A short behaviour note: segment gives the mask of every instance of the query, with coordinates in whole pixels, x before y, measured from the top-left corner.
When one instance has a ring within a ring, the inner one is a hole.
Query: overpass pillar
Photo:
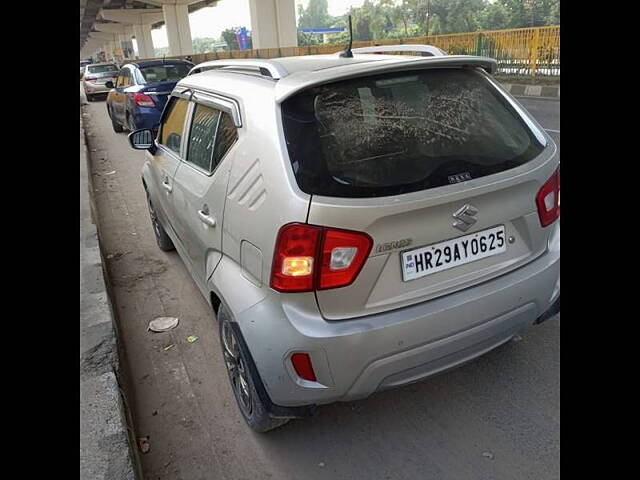
[[[122,52],[122,47],[121,43],[118,38],[118,40],[113,41],[111,42],[112,54],[114,61],[119,62],[117,63],[121,62],[123,57]]]
[[[134,24],[133,27],[136,40],[138,48],[138,55],[141,59],[154,58],[155,56],[153,43],[151,31],[151,25]]]
[[[295,0],[249,0],[253,48],[297,47],[297,37]]]
[[[104,44],[103,48],[105,55],[105,61],[112,61],[114,57],[113,51],[113,47],[112,42],[109,41]]]
[[[169,55],[173,56],[178,55],[189,55],[193,53],[191,33],[188,16],[188,5],[184,4],[163,4],[162,7],[166,28],[169,47]]]
[[[127,46],[127,42],[131,40],[130,39],[126,33],[120,33],[122,34],[118,34],[118,44],[122,53],[123,58],[128,58],[128,54],[126,46]]]

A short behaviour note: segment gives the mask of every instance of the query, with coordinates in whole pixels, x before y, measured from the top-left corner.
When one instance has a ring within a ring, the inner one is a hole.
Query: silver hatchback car
[[[524,108],[491,77],[497,62],[484,57],[436,55],[428,56],[356,54],[351,58],[327,55],[258,60],[219,60],[198,65],[175,87],[163,113],[157,137],[149,129],[130,133],[131,146],[150,151],[141,174],[157,242],[162,250],[176,249],[219,320],[221,349],[238,406],[250,428],[267,432],[291,418],[309,416],[317,405],[363,398],[375,392],[414,382],[482,355],[560,310],[560,171],[556,145]]]
[[[107,81],[115,83],[119,68],[115,63],[97,63],[95,64],[90,64],[85,67],[82,79],[85,96],[89,102],[93,101],[95,95],[109,92],[112,89],[106,86]]]

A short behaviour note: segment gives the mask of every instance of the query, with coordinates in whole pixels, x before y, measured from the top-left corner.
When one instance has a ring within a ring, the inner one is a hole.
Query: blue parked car
[[[149,60],[124,65],[118,73],[115,86],[111,82],[107,82],[106,86],[112,88],[109,92],[106,101],[108,113],[115,132],[122,132],[124,128],[132,131],[145,128],[156,129],[166,102],[171,92],[178,81],[187,75],[189,71],[194,65],[190,62],[182,60]]]

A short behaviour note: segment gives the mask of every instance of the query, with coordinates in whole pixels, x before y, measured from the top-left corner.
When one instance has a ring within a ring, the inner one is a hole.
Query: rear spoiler
[[[447,68],[451,67],[470,68],[482,68],[492,75],[497,69],[497,60],[485,57],[458,55],[453,55],[425,57],[389,56],[372,55],[372,62],[349,63],[341,66],[314,71],[299,71],[280,79],[275,86],[275,101],[280,103],[300,91],[316,86],[341,80],[375,74],[390,72],[432,68]]]

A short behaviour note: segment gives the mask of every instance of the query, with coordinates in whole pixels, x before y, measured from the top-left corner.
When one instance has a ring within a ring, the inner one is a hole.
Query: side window
[[[188,145],[187,161],[209,172],[213,171],[215,166],[212,162],[216,132],[221,112],[213,108],[200,104],[196,104],[192,121]]]
[[[161,126],[160,137],[159,143],[165,146],[177,154],[180,154],[180,145],[183,133],[186,113],[188,105],[188,101],[180,98],[171,97],[168,107],[168,111],[164,118],[163,122]]]
[[[144,84],[145,82],[144,78],[141,73],[139,69],[136,68],[134,71],[134,79],[136,84]]]
[[[211,107],[196,103],[189,139],[187,161],[209,172],[213,172],[226,153],[238,137],[236,128],[230,116],[226,113]]]
[[[123,84],[124,79],[123,75],[123,71],[121,70],[118,75],[116,82],[116,87],[121,87]]]
[[[213,155],[213,169],[220,162],[226,153],[236,141],[238,137],[237,129],[230,115],[222,111],[219,123],[216,138],[216,142]]]
[[[131,86],[131,83],[130,72],[128,69],[124,69],[123,72],[123,87],[127,87]]]

